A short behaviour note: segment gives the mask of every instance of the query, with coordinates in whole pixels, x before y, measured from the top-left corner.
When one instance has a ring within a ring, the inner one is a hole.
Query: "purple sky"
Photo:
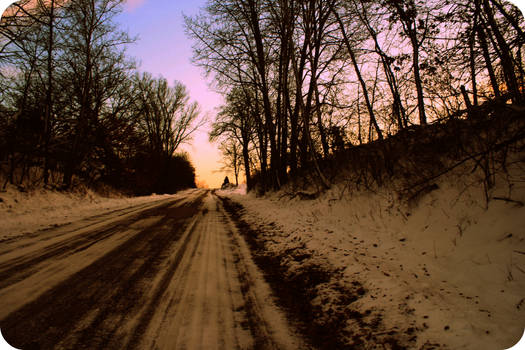
[[[192,42],[185,36],[183,15],[196,15],[200,7],[204,6],[205,0],[182,1],[178,0],[128,0],[124,11],[117,19],[122,25],[123,29],[128,31],[132,36],[139,35],[139,40],[128,48],[128,54],[136,58],[139,62],[139,70],[149,72],[156,76],[162,75],[172,84],[174,80],[178,80],[188,88],[191,100],[198,102],[201,108],[201,116],[207,116],[211,121],[215,116],[215,108],[222,103],[222,97],[208,88],[208,82],[201,69],[191,64],[192,48]],[[191,144],[183,147],[189,154],[196,170],[198,180],[203,181],[211,187],[220,187],[226,173],[216,171],[221,168],[219,152],[217,146],[208,142],[208,125],[196,133]]]

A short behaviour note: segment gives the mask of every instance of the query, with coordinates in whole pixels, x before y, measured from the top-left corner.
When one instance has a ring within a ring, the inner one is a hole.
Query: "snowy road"
[[[162,200],[120,210],[53,229],[6,241],[0,243],[0,330],[11,345],[23,349],[40,348],[169,349],[291,349],[304,347],[289,328],[282,313],[274,306],[268,287],[252,261],[249,250],[216,197],[210,191],[196,190],[186,196]]]

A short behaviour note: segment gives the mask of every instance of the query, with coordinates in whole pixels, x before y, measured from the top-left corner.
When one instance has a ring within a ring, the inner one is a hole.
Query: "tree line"
[[[136,40],[120,29],[115,21],[115,16],[121,12],[124,0],[21,0],[12,5],[3,16],[0,25],[0,172],[4,188],[8,182],[17,185],[38,184],[70,190],[77,180],[92,185],[103,183],[136,194],[156,192],[174,192],[181,188],[195,187],[195,171],[187,155],[177,153],[180,145],[190,140],[192,134],[198,126],[199,109],[197,103],[191,102],[185,86],[178,81],[171,85],[163,78],[156,78],[147,73],[137,73],[133,59],[126,55],[126,46]]]
[[[197,16],[185,17],[187,34],[194,39],[194,61],[213,77],[214,86],[225,95],[225,104],[221,107],[210,133],[210,140],[221,140],[226,158],[236,173],[241,166],[244,170],[248,189],[257,186],[261,192],[279,188],[306,168],[315,170],[322,186],[329,187],[329,180],[324,176],[320,162],[353,145],[376,142],[403,131],[428,124],[465,116],[472,117],[483,103],[494,101],[523,104],[524,69],[522,48],[525,41],[523,16],[514,5],[500,0],[378,0],[210,0]]]

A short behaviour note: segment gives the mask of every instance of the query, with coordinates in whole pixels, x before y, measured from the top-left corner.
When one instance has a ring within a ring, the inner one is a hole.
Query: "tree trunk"
[[[46,111],[45,115],[44,144],[44,184],[47,185],[49,181],[49,147],[51,135],[53,105],[52,101],[53,83],[53,67],[52,63],[53,57],[54,31],[54,13],[55,1],[51,0],[50,7],[49,23],[48,54],[47,64],[48,82],[46,97]]]
[[[517,19],[507,12],[503,6],[499,1],[495,0],[490,0],[491,3],[496,6],[496,7],[499,11],[507,20],[518,34],[518,40],[521,44],[525,42],[525,34],[520,25]]]
[[[292,176],[297,176],[298,164],[297,150],[300,146],[299,137],[299,116],[302,115],[302,107],[303,103],[302,98],[303,76],[306,60],[306,53],[308,45],[308,41],[306,37],[300,52],[300,58],[299,63],[293,55],[292,60],[295,83],[295,106],[290,118],[291,129],[290,144],[290,167]]]
[[[332,6],[332,11],[336,17],[340,27],[344,42],[346,46],[352,62],[355,71],[361,86],[370,118],[370,122],[376,130],[379,139],[383,139],[382,132],[377,122],[373,108],[371,104],[367,89],[366,84],[362,76],[353,50],[351,46],[342,21],[339,15],[336,10]]]
[[[509,92],[511,93],[513,102],[517,103],[521,102],[521,97],[514,69],[514,64],[510,49],[497,24],[493,16],[493,13],[488,0],[483,0],[484,9],[490,26],[499,47],[501,65]]]
[[[316,97],[316,104],[317,120],[317,124],[320,135],[324,158],[327,158],[329,155],[329,147],[325,128],[324,127],[322,120],[322,115],[321,106],[318,87],[316,87],[315,95]]]
[[[261,91],[263,99],[263,109],[265,117],[265,127],[268,133],[270,144],[270,181],[273,188],[277,189],[279,181],[276,175],[279,168],[280,157],[277,151],[276,136],[275,124],[273,123],[272,112],[269,95],[269,89],[266,74],[266,60],[264,50],[263,38],[260,30],[258,14],[256,10],[254,0],[249,0],[250,18],[249,22],[252,28],[256,47],[256,67],[261,80]]]
[[[478,105],[478,97],[476,80],[475,57],[474,45],[475,35],[475,30],[473,29],[471,34],[469,38],[469,62],[470,68],[471,80],[473,99],[473,105],[476,106]]]
[[[288,123],[289,119],[288,116],[290,100],[289,91],[289,76],[290,56],[289,51],[291,46],[290,43],[291,39],[290,35],[291,31],[287,26],[283,36],[282,53],[281,55],[283,63],[280,73],[280,81],[282,81],[282,86],[281,90],[283,98],[282,97],[281,128],[281,139],[280,160],[279,179],[282,184],[287,181],[288,149]],[[289,23],[291,20],[287,10],[285,19],[289,25],[293,25],[293,23]]]
[[[374,42],[375,50],[380,57],[382,64],[393,100],[393,114],[398,124],[399,129],[407,128],[408,124],[406,114],[401,99],[395,75],[391,68],[390,58],[388,56],[382,49],[377,38],[377,33],[372,27],[368,18],[365,6],[364,4],[362,8],[362,13],[359,14],[361,20],[365,25]]]
[[[70,153],[70,158],[66,164],[66,168],[63,179],[63,187],[68,190],[72,183],[72,177],[76,171],[77,166],[81,164],[85,155],[81,143],[85,142],[89,125],[91,102],[90,91],[92,87],[93,69],[92,54],[93,46],[92,48],[95,22],[95,7],[94,0],[90,0],[88,12],[91,16],[84,18],[86,25],[82,34],[85,39],[82,55],[85,54],[84,73],[82,80],[82,85],[79,98],[80,110],[77,118],[76,129],[73,144]],[[78,6],[83,6],[83,3]]]
[[[499,98],[501,95],[495,73],[492,65],[492,61],[490,55],[486,38],[485,32],[481,25],[477,26],[477,31],[480,44],[482,48],[484,60],[489,76],[494,93],[495,97]]]
[[[243,158],[245,173],[246,180],[247,190],[248,191],[252,190],[253,184],[252,186],[251,175],[250,167],[249,150],[249,137],[246,132],[242,132],[242,148]]]
[[[417,42],[415,31],[411,36],[411,40],[413,52],[413,66],[414,78],[416,86],[418,105],[419,116],[420,124],[423,125],[427,124],[426,111],[425,113],[424,97],[421,76],[420,77],[419,58],[419,46]]]

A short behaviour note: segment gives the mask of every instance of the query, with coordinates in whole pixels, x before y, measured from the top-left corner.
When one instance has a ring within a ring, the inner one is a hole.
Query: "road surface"
[[[0,329],[5,339],[13,346],[20,349],[291,349],[305,347],[287,323],[282,313],[274,304],[268,287],[251,259],[248,248],[215,195],[206,190],[194,190],[186,195],[116,211],[60,227],[0,243]]]

